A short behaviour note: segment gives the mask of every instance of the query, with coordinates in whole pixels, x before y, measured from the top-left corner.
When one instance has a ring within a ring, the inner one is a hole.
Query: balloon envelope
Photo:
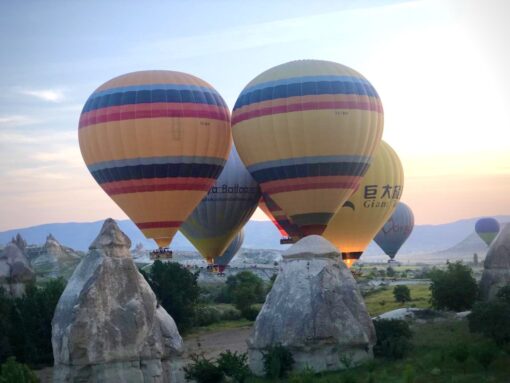
[[[379,143],[383,129],[383,111],[380,99],[372,85],[359,73],[345,66],[332,62],[312,60],[301,60],[287,63],[267,70],[250,82],[241,93],[235,105],[232,118],[234,140],[241,157],[250,172],[260,185],[263,193],[268,194],[282,209],[285,214],[300,230],[303,235],[321,234],[336,211],[358,186],[370,163],[373,152]]]
[[[499,222],[496,219],[487,217],[488,218],[482,218],[477,221],[475,225],[475,231],[484,242],[489,246],[492,242],[499,232],[500,228]]]
[[[259,206],[270,219],[280,232],[283,237],[298,239],[301,237],[298,227],[292,223],[282,210],[270,196],[266,194],[263,194],[261,199],[259,202]]]
[[[411,209],[404,202],[399,202],[395,210],[389,219],[375,237],[374,240],[392,260],[410,235],[414,226],[414,216]]]
[[[243,243],[244,239],[244,229],[241,229],[236,235],[227,248],[221,256],[215,258],[214,261],[215,265],[222,266],[227,266],[240,249]]]
[[[169,71],[144,71],[131,73],[117,77],[100,86],[88,99],[80,116],[79,131],[79,140],[82,156],[91,174],[102,188],[142,231],[147,238],[153,238],[160,247],[167,246],[182,223],[207,192],[221,172],[230,149],[231,139],[228,108],[218,92],[203,80],[188,74]]]
[[[260,190],[257,183],[246,169],[237,152],[235,146],[233,146],[224,169],[214,185],[209,192],[194,210],[181,227],[180,230],[205,258],[211,263],[224,252],[237,233],[248,221],[257,207],[260,197]]]
[[[342,257],[348,266],[358,259],[377,233],[394,211],[401,196],[404,182],[402,165],[396,152],[382,140],[374,155],[374,159],[359,188],[344,204],[333,217],[324,233],[324,237],[333,243],[342,253]]]

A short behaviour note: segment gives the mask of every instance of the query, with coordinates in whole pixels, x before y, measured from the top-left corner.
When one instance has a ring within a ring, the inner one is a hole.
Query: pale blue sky
[[[396,149],[404,162],[407,183],[403,199],[414,207],[418,223],[437,223],[484,214],[510,214],[507,196],[510,192],[510,128],[508,110],[510,82],[507,73],[505,2],[498,0],[483,3],[475,0],[460,1],[372,1],[24,1],[0,2],[0,178],[0,230],[48,222],[82,221],[124,216],[93,181],[81,159],[77,142],[77,124],[82,105],[93,90],[107,80],[123,73],[145,69],[169,69],[191,73],[211,83],[232,107],[243,86],[263,70],[290,60],[306,58],[333,60],[357,69],[371,81],[381,95],[386,115],[385,139]],[[432,205],[454,198],[460,202],[432,215],[423,193],[424,187],[434,190]],[[447,193],[448,187],[440,177],[466,185],[452,196]],[[487,183],[491,185],[490,195],[473,210],[473,205]]]

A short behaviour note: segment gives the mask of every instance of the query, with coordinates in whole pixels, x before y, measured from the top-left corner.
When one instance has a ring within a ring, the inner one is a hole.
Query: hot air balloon
[[[259,206],[261,209],[270,219],[277,228],[282,236],[280,240],[280,244],[290,244],[296,242],[301,236],[299,232],[299,228],[295,225],[287,218],[282,210],[267,194],[263,194],[259,202]]]
[[[414,216],[411,209],[407,205],[402,202],[399,202],[394,212],[375,237],[374,240],[389,257],[393,260],[398,251],[410,235],[414,226]]]
[[[216,263],[215,258],[223,254],[237,233],[246,223],[256,209],[260,198],[260,190],[258,185],[246,169],[237,152],[235,146],[233,146],[225,167],[213,187],[179,229],[210,264]]]
[[[300,230],[302,235],[321,234],[336,211],[358,186],[370,163],[373,152],[379,143],[383,129],[383,111],[380,99],[372,85],[359,73],[345,66],[332,62],[312,60],[290,62],[265,71],[246,86],[238,98],[233,111],[232,126],[234,141],[245,165],[261,187],[263,193],[267,194],[281,207],[285,214]]]
[[[214,265],[210,265],[210,268],[214,271],[218,271],[221,275],[227,267],[230,262],[240,249],[243,243],[244,239],[244,229],[241,229],[236,235],[222,255],[214,259]]]
[[[221,172],[227,159],[231,144],[230,118],[227,106],[216,90],[203,80],[188,74],[169,71],[143,71],[122,75],[103,84],[89,97],[80,116],[79,129],[79,140],[82,156],[91,174],[101,187],[139,228],[147,238],[153,238],[160,247],[166,247],[182,223],[206,194]]]
[[[500,228],[499,222],[493,218],[481,218],[476,222],[475,227],[475,231],[484,242],[489,246],[492,242],[499,232]]]
[[[374,237],[394,211],[401,196],[403,185],[403,170],[402,165],[395,151],[382,140],[374,155],[374,159],[359,188],[343,205],[337,212],[329,224],[323,235],[341,251],[343,260],[349,267],[358,259]]]

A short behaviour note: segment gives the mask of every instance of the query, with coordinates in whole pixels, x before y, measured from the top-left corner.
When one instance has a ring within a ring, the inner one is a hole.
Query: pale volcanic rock
[[[299,370],[309,366],[317,372],[345,368],[346,359],[354,365],[373,358],[372,349],[376,341],[375,330],[355,281],[351,273],[341,260],[341,255],[333,245],[322,237],[313,235],[303,238],[284,253],[280,272],[256,320],[253,331],[248,341],[249,359],[250,367],[255,374],[263,374],[263,353],[269,345],[281,344],[291,351],[295,360],[294,370]]]
[[[156,297],[143,277],[138,271],[129,253],[131,242],[112,219],[107,219],[104,224],[99,235],[90,246],[89,252],[75,270],[57,306],[52,323],[53,330],[52,339],[55,364],[54,375],[54,382],[149,382],[153,383],[182,381],[182,373],[179,368],[182,340],[173,319],[157,302]]]
[[[500,232],[490,246],[484,263],[484,271],[480,283],[480,295],[483,300],[490,300],[494,298],[501,287],[510,284],[510,224],[507,224],[502,227]]]
[[[11,242],[4,248],[0,254],[0,286],[4,288],[11,296],[18,297],[24,294],[25,290],[25,284],[31,282],[35,281],[35,275],[31,267],[28,259],[24,254],[22,250],[17,246],[16,242]]]

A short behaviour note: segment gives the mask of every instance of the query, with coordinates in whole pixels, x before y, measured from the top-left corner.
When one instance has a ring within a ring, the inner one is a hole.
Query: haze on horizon
[[[377,88],[385,109],[384,138],[399,154],[405,169],[405,186],[402,200],[412,207],[417,224],[438,224],[472,217],[510,214],[510,77],[506,38],[510,33],[506,18],[510,6],[503,0],[483,3],[475,0],[365,1],[262,1],[246,3],[227,0],[221,1],[168,2],[164,1],[139,2],[111,1],[66,2],[62,0],[49,3],[33,1],[0,3],[0,44],[4,53],[0,58],[0,230],[54,222],[93,221],[108,217],[125,218],[124,214],[96,184],[82,161],[77,138],[77,125],[82,106],[94,89],[112,77],[132,71],[150,69],[178,70],[199,76],[213,85],[232,108],[239,93],[251,79],[266,69],[291,60],[309,58],[336,61],[360,71]],[[265,219],[262,212],[257,212],[253,219]]]

